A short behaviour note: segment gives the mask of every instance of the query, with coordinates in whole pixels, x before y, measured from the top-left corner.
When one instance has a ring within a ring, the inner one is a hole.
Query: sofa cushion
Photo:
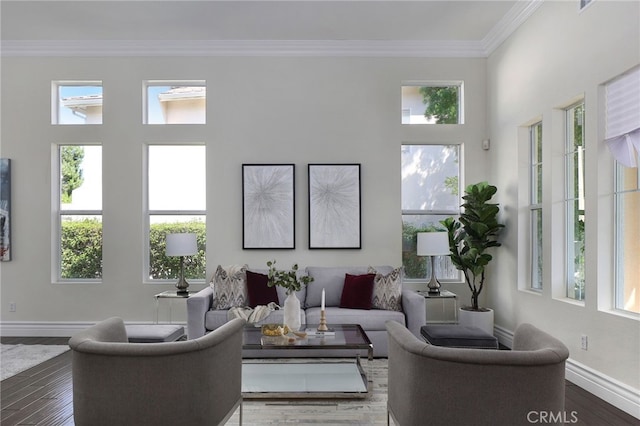
[[[330,307],[337,307],[339,306],[344,284],[344,279],[346,274],[361,275],[368,273],[368,267],[349,266],[343,267],[326,267],[308,266],[306,269],[307,274],[314,279],[306,288],[306,299],[299,300],[305,300],[304,307],[319,307],[321,304],[321,296],[323,288],[325,289],[325,306]],[[388,273],[394,269],[389,266],[380,266],[375,269],[382,273]]]
[[[369,267],[368,272],[376,274],[374,280],[373,300],[372,305],[374,309],[390,310],[397,311],[402,311],[401,301],[402,289],[402,268],[396,268],[389,272],[375,268]]]
[[[247,294],[246,275],[247,265],[234,265],[224,268],[218,265],[211,283],[214,291],[212,309],[228,309],[232,307],[237,307],[246,306],[247,302]]]
[[[248,300],[248,306],[254,308],[259,305],[267,305],[272,302],[279,303],[279,302],[276,286],[268,287],[268,275],[257,273],[250,271],[246,271]]]
[[[391,320],[396,321],[402,324],[406,324],[404,313],[396,311],[373,310],[367,311],[365,315],[361,309],[353,309],[333,307],[326,307],[326,320],[329,328],[333,324],[359,324],[366,331],[379,331],[386,330],[385,322]],[[320,318],[320,307],[306,309],[306,314],[307,324],[315,325],[319,324]]]
[[[368,310],[371,309],[373,289],[375,274],[353,275],[349,274],[345,274],[345,279],[340,302],[340,308],[364,309]]]

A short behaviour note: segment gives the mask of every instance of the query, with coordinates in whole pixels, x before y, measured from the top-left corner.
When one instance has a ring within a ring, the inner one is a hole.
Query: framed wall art
[[[243,199],[243,249],[295,249],[294,179],[295,164],[243,164],[242,169]]]
[[[309,201],[309,249],[361,249],[361,201],[360,164],[308,164]]]
[[[3,157],[0,161],[0,261],[7,261],[11,260],[11,175],[11,160]]]

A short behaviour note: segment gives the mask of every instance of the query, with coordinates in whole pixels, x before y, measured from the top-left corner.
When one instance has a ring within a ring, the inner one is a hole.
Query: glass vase
[[[284,324],[288,326],[290,330],[294,331],[298,331],[301,326],[300,313],[300,301],[296,296],[295,292],[291,292],[293,293],[288,294],[285,300],[284,305]]]

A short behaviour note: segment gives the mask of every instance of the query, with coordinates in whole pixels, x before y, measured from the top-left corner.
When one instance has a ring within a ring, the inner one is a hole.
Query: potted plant
[[[289,271],[275,269],[276,260],[266,262],[269,268],[267,285],[270,287],[276,285],[284,288],[287,295],[284,304],[284,323],[291,330],[295,331],[299,330],[301,325],[300,312],[300,301],[296,296],[295,292],[301,290],[302,286],[307,284],[314,279],[306,275],[302,276],[298,276],[298,265],[294,264]]]
[[[505,225],[498,223],[497,217],[499,212],[498,204],[488,202],[497,191],[496,187],[485,182],[481,182],[465,187],[463,210],[458,220],[450,217],[440,222],[446,227],[448,233],[452,264],[464,274],[466,282],[471,292],[471,305],[461,307],[459,321],[463,325],[466,320],[465,312],[490,312],[490,325],[473,324],[483,328],[493,335],[493,311],[479,306],[478,298],[484,287],[485,281],[485,268],[493,258],[486,250],[502,245],[497,241],[498,234]]]

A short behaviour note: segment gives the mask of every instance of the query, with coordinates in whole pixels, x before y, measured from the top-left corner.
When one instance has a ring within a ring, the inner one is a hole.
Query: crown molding
[[[316,57],[330,56],[347,57],[485,57],[485,49],[481,41],[464,41],[460,42],[448,41],[441,42],[421,41],[325,40],[2,40],[0,47],[2,57],[35,57],[45,56],[52,57],[103,57],[126,56],[172,56],[176,57],[221,56],[287,56]]]
[[[153,57],[163,56],[184,57],[219,56],[230,57],[248,56],[301,57],[474,57],[480,58],[487,57],[499,46],[541,5],[544,0],[523,0],[517,2],[491,31],[480,41],[366,40],[2,40],[0,46],[0,57],[114,57],[118,56]]]

